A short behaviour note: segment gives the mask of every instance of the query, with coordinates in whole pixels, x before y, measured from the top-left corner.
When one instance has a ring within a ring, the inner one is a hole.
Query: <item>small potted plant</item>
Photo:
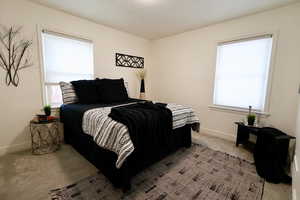
[[[252,115],[252,106],[249,106],[249,112],[247,116],[247,119],[248,125],[253,126],[255,121],[256,117],[253,113]]]
[[[43,109],[46,116],[50,116],[51,114],[51,106],[49,105],[45,105]]]

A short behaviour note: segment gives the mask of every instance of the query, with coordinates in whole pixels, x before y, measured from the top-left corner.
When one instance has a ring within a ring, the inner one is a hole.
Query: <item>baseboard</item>
[[[292,196],[291,194],[292,198],[290,199],[294,200],[297,200],[297,192],[298,188],[297,187],[299,184],[299,180],[297,180],[298,176],[299,176],[298,159],[297,155],[295,153],[294,158],[291,169],[292,171],[293,182],[292,185]]]
[[[236,136],[232,134],[219,131],[211,129],[206,128],[202,128],[201,126],[201,132],[205,134],[217,137],[231,141],[235,141],[236,140]]]
[[[6,154],[15,152],[22,151],[29,149],[30,149],[31,145],[31,143],[29,142],[25,142],[23,143],[17,144],[6,146],[4,146],[0,147],[0,156],[6,155]]]
[[[294,187],[292,190],[292,200],[297,200],[296,191],[296,189]]]

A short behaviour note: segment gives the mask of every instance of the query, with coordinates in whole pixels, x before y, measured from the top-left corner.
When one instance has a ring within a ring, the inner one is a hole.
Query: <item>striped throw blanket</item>
[[[84,113],[82,124],[83,131],[87,134],[92,136],[95,142],[101,147],[108,150],[115,152],[118,156],[116,163],[116,167],[120,168],[126,159],[134,150],[134,146],[131,140],[127,127],[121,123],[117,122],[113,120],[108,116],[111,111],[111,107],[103,107],[89,110]],[[168,104],[167,107],[172,111],[173,123],[173,129],[179,128],[184,126],[191,123],[193,130],[198,132],[200,123],[198,118],[192,109],[188,107],[180,105],[174,104]]]

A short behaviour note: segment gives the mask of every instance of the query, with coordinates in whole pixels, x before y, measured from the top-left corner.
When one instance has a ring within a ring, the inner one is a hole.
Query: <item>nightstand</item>
[[[40,122],[30,121],[30,128],[32,144],[32,154],[39,155],[53,152],[57,151],[60,147],[61,144],[60,140],[59,129],[59,121],[60,120],[56,119],[51,121]]]
[[[258,133],[261,128],[263,128],[263,126],[259,125],[255,125],[253,126],[244,124],[243,122],[236,122],[234,123],[238,126],[237,130],[236,145],[237,146],[239,146],[239,144],[243,144],[248,142],[249,138],[249,135],[252,134],[257,136]]]

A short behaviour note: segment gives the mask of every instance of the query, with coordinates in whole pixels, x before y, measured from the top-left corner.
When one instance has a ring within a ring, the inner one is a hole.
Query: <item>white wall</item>
[[[11,86],[7,87],[5,84],[5,75],[4,70],[0,69],[0,154],[12,150],[16,150],[30,147],[30,139],[28,123],[33,116],[40,111],[43,105],[42,100],[42,91],[40,81],[40,71],[37,32],[37,25],[50,29],[61,31],[67,33],[84,37],[94,41],[94,54],[95,74],[99,77],[108,77],[115,78],[124,77],[129,83],[130,95],[137,98],[139,82],[133,69],[116,67],[115,64],[115,53],[118,52],[145,57],[145,62],[146,68],[149,64],[149,41],[132,35],[99,25],[83,19],[76,17],[23,0],[0,0],[0,24],[8,26],[14,25],[19,26],[23,26],[22,37],[33,40],[33,45],[31,53],[34,66],[25,70],[20,72],[20,85],[16,88]]]
[[[295,133],[297,96],[296,94],[300,71],[300,3],[270,11],[234,20],[154,41],[150,41],[122,32],[76,17],[23,0],[0,0],[0,24],[9,25],[23,25],[22,36],[33,40],[33,47],[31,52],[34,66],[20,72],[20,84],[18,88],[5,86],[5,72],[0,68],[0,154],[6,151],[30,147],[30,139],[28,121],[42,108],[42,91],[40,81],[40,71],[37,35],[37,25],[71,34],[93,39],[95,46],[95,72],[98,77],[124,77],[129,83],[130,93],[133,97],[138,95],[138,81],[133,69],[115,67],[115,52],[121,52],[145,57],[146,67],[148,71],[148,79],[146,83],[148,97],[158,100],[186,104],[192,106],[200,117],[202,131],[232,138],[235,134],[233,122],[244,117],[240,114],[211,110],[207,107],[212,104],[216,48],[216,41],[230,39],[234,37],[271,31],[278,33],[278,38],[271,92],[270,112],[271,116],[266,120],[270,123],[292,135]]]
[[[271,94],[270,99],[270,117],[265,121],[294,136],[295,130],[298,80],[300,75],[300,3],[285,7],[237,19],[169,37],[154,41],[151,48],[153,62],[150,69],[149,77],[151,97],[155,99],[167,102],[175,102],[190,105],[196,110],[201,122],[201,131],[225,137],[230,139],[234,139],[235,131],[235,127],[233,123],[242,119],[246,115],[209,109],[213,99],[214,74],[216,55],[216,42],[247,35],[258,34],[268,32],[276,32],[278,37],[277,44],[277,50],[275,54]]]

